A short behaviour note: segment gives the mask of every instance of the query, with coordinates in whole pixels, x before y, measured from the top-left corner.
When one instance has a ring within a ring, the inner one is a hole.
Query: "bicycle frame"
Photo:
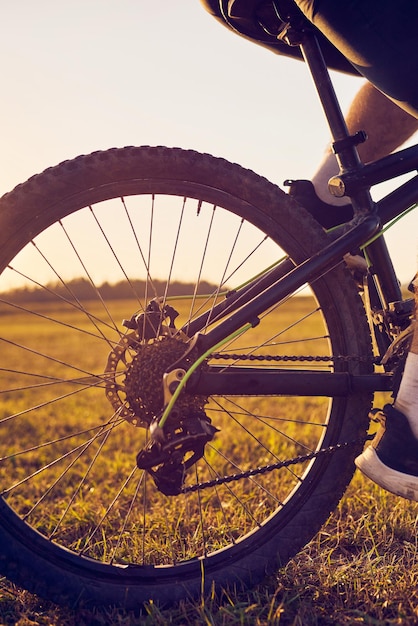
[[[402,301],[400,288],[384,238],[380,231],[384,225],[414,205],[418,198],[418,176],[416,176],[376,203],[372,201],[369,190],[372,186],[418,169],[418,146],[405,149],[367,165],[361,163],[356,146],[366,138],[363,132],[350,136],[330,79],[330,75],[313,30],[296,30],[296,36],[315,85],[330,128],[334,149],[340,168],[340,174],[330,182],[330,191],[337,195],[349,195],[354,209],[354,219],[342,228],[341,236],[331,241],[327,247],[296,267],[287,259],[265,275],[233,293],[222,303],[215,306],[211,314],[197,319],[184,331],[194,338],[192,345],[199,348],[200,354],[210,354],[218,344],[233,334],[257,324],[259,314],[283,300],[306,283],[310,282],[342,261],[344,254],[373,240],[366,248],[373,269],[369,289],[370,308],[387,312],[391,303]],[[208,371],[201,373],[187,382],[187,388],[200,395],[230,393],[232,387],[238,395],[261,393],[339,396],[358,391],[390,391],[390,375],[384,373],[362,376],[323,372],[262,370],[237,367],[227,369],[211,366]],[[380,355],[381,359],[393,339],[375,330]],[[190,367],[185,358],[173,365],[170,370]],[[295,39],[292,25],[288,25],[288,30]],[[215,322],[215,327],[207,331],[207,326]],[[205,334],[199,334],[205,328]]]

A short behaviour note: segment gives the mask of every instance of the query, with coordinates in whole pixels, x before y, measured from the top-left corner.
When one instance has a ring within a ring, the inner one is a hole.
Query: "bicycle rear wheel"
[[[252,172],[224,160],[179,149],[141,147],[108,150],[65,162],[29,180],[1,199],[0,284],[1,346],[0,407],[0,571],[19,585],[59,603],[88,606],[113,605],[136,608],[149,599],[164,604],[230,585],[253,585],[288,560],[314,536],[338,502],[352,476],[356,457],[368,425],[369,394],[353,393],[340,397],[260,396],[234,390],[223,396],[188,398],[218,431],[185,476],[186,494],[163,496],[147,471],[138,468],[135,457],[148,441],[151,418],[162,406],[161,372],[189,348],[188,323],[212,309],[224,296],[288,255],[296,264],[324,246],[327,238],[318,224],[277,187]],[[359,374],[371,371],[370,338],[361,302],[349,273],[341,265],[263,314],[259,324],[206,359],[205,368],[223,363],[223,371],[241,366],[278,371],[298,369]],[[138,339],[125,320],[138,320],[152,299],[167,312]],[[316,451],[343,442],[353,443],[330,454],[314,456]],[[251,469],[273,465],[279,468],[252,476]],[[221,477],[239,473],[242,479],[224,483]],[[287,467],[281,461],[300,459]]]

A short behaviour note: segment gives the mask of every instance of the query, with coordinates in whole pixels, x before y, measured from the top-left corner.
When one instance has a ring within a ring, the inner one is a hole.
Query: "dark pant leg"
[[[314,24],[349,60],[368,80],[418,118],[418,2],[414,0],[294,0],[300,9]]]

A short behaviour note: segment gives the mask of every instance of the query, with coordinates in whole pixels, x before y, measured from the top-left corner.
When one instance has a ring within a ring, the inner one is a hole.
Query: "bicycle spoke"
[[[0,461],[2,461],[22,455],[40,450],[43,448],[57,444],[62,442],[91,432],[95,430],[103,430],[103,424],[98,426],[76,432],[51,440],[43,442],[40,444],[19,451],[15,451],[7,456],[2,457]],[[120,419],[120,423],[124,420]]]
[[[62,514],[60,519],[48,537],[51,540],[58,531],[69,511],[73,503],[79,494],[82,487],[85,483],[94,465],[102,451],[110,435],[117,424],[112,424],[112,426],[104,432],[97,434],[80,453],[80,455],[75,458],[74,461],[57,479],[52,487],[53,488],[78,460],[83,453],[87,450],[98,437],[104,435],[103,439],[82,477],[79,483],[75,489]]]
[[[66,237],[88,280],[95,293],[102,305],[110,321],[113,328],[118,332],[118,327],[115,321],[114,321],[106,303],[102,297],[99,290],[96,285],[93,279],[79,253],[72,239],[68,233],[61,219],[59,222],[60,226]]]
[[[237,313],[244,320],[245,304],[279,280],[316,250],[312,241],[313,223],[289,207],[278,189],[253,174],[205,156],[165,150],[141,149],[128,174],[120,151],[110,152],[107,158],[118,160],[112,173],[94,156],[76,177],[71,167],[64,165],[66,184],[47,174],[52,195],[35,202],[36,225],[32,227],[26,202],[33,203],[31,188],[17,215],[22,232],[7,221],[8,231],[16,234],[5,245],[0,275],[1,356],[0,371],[0,493],[5,503],[0,509],[0,532],[13,518],[11,536],[20,523],[29,547],[33,536],[44,546],[46,560],[58,568],[70,558],[68,569],[76,575],[82,562],[90,589],[100,572],[118,589],[124,580],[133,598],[140,577],[151,578],[160,600],[164,584],[204,585],[201,572],[222,578],[222,571],[241,572],[252,567],[251,552],[269,552],[270,534],[282,542],[279,553],[287,556],[286,532],[293,547],[303,540],[296,533],[308,534],[301,523],[319,491],[329,462],[323,451],[346,441],[347,416],[357,429],[356,397],[264,395],[259,391],[263,375],[282,389],[292,374],[347,372],[363,366],[345,359],[361,352],[350,328],[359,326],[342,272],[301,288],[242,326],[249,331],[229,335],[220,324]],[[221,371],[224,395],[194,395]],[[212,328],[222,338],[216,348],[208,344]],[[320,245],[326,244],[319,229],[313,232]],[[326,478],[331,483],[346,480],[346,475]],[[237,379],[244,370],[246,389]]]
[[[132,479],[134,475],[138,470],[138,468],[134,467],[120,488],[117,492],[114,498],[109,505],[98,523],[89,534],[85,541],[85,544],[80,554],[84,554],[93,539],[110,513],[115,504],[118,500],[120,496],[123,492]]]
[[[116,544],[115,545],[112,553],[109,560],[110,563],[114,563],[117,557],[118,553],[123,537],[129,526],[128,525],[130,521],[131,516],[134,510],[134,506],[137,502],[140,490],[145,479],[145,475],[143,472],[139,479],[133,496],[129,505],[128,511],[123,521]]]

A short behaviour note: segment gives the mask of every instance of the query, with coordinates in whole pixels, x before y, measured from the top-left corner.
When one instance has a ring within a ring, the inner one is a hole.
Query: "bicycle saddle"
[[[204,7],[221,23],[241,36],[269,49],[278,54],[288,56],[300,60],[304,60],[298,45],[290,45],[282,38],[290,21],[299,28],[306,26],[315,30],[321,49],[328,67],[343,72],[358,75],[357,71],[347,60],[315,27],[308,23],[306,19],[292,0],[201,0]]]

